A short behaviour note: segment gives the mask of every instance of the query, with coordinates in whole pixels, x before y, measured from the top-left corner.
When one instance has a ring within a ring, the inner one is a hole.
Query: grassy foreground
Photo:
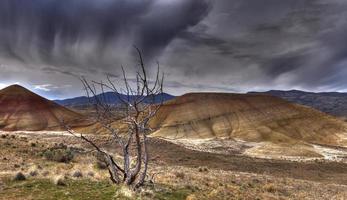
[[[89,199],[94,200],[128,199],[127,197],[117,194],[120,188],[111,184],[106,181],[99,182],[88,180],[70,180],[66,181],[66,186],[58,186],[47,179],[31,179],[23,181],[14,181],[9,179],[5,179],[3,188],[0,192],[0,199],[3,200],[13,199],[40,200],[85,200]],[[130,199],[149,199],[168,200],[185,199],[188,195],[190,191],[186,189],[171,191],[167,188],[162,190],[151,193],[142,193],[141,196],[136,196]]]

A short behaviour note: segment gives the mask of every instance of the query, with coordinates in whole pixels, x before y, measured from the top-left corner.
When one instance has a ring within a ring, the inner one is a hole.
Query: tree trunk
[[[142,159],[142,148],[140,140],[140,138],[138,130],[137,130],[135,134],[136,144],[137,155],[136,164],[134,170],[129,173],[131,174],[127,177],[126,182],[126,184],[131,185],[135,180],[137,176],[141,169]]]
[[[143,172],[142,172],[138,182],[135,187],[138,188],[142,186],[144,184],[147,173],[148,167],[148,163],[149,159],[147,147],[147,137],[144,133],[143,140],[144,138],[143,145],[144,154],[143,158],[144,166]]]
[[[115,183],[116,184],[120,183],[119,176],[118,171],[117,173],[117,169],[116,167],[112,161],[112,157],[111,159],[110,155],[108,155],[104,157],[106,157],[106,158],[108,169],[108,170],[110,174],[111,181]]]

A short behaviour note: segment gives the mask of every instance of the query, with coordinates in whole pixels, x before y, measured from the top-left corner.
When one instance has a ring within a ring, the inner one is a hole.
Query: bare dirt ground
[[[222,138],[216,139],[196,139],[192,140],[186,139],[182,139],[170,140],[166,138],[162,138],[171,142],[192,150],[200,151],[218,154],[231,155],[235,154],[239,155],[243,155],[256,158],[297,161],[334,161],[347,163],[347,147],[341,147],[310,143],[301,142],[296,144],[292,144],[265,142],[249,142],[239,139]]]
[[[321,159],[308,161],[300,161],[263,159],[245,156],[232,151],[227,154],[204,152],[186,148],[180,145],[159,139],[151,138],[149,144],[151,159],[150,175],[154,175],[155,185],[154,194],[147,194],[139,199],[280,199],[347,199],[347,163]],[[73,191],[65,192],[68,188],[73,186],[74,181],[83,184],[86,179],[88,183],[95,181],[99,182],[107,180],[107,171],[95,169],[95,159],[90,152],[91,148],[86,144],[81,144],[81,141],[61,132],[37,132],[27,133],[23,132],[7,133],[2,132],[0,136],[0,199],[39,199],[39,195],[43,195],[36,187],[38,180],[51,180],[60,175],[72,177],[73,172],[79,169],[84,175],[82,179],[72,178],[71,184],[64,189],[58,188],[65,191],[57,198],[49,197],[42,197],[41,199],[83,199],[83,193],[78,193],[80,198],[75,197]],[[43,151],[55,144],[64,143],[79,150],[76,156],[71,163],[58,163],[46,160],[42,155]],[[110,152],[114,144],[108,142],[109,138],[105,136],[93,136],[98,143],[105,145]],[[10,180],[17,171],[21,171],[29,178],[21,184]],[[47,190],[54,192],[55,184]],[[30,175],[33,170],[38,172],[36,176]],[[93,191],[95,184],[88,191]],[[101,199],[111,199],[106,197]]]

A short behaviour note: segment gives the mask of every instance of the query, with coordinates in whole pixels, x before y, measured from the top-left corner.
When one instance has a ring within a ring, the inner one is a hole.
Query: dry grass
[[[58,186],[65,186],[66,185],[66,181],[65,177],[60,175],[61,176],[57,176],[53,178],[53,183]]]
[[[190,199],[238,199],[294,199],[328,199],[332,198],[343,199],[347,198],[347,187],[334,184],[327,184],[301,180],[286,178],[280,178],[267,175],[263,175],[247,173],[242,173],[218,170],[210,170],[209,173],[199,173],[199,168],[173,167],[162,169],[158,168],[154,170],[161,170],[162,172],[156,178],[157,183],[171,185],[176,188],[184,188],[190,190]],[[183,172],[185,174],[185,178],[177,177],[177,171]]]
[[[209,170],[208,173],[201,173],[199,168],[194,168],[171,166],[161,167],[163,166],[151,166],[149,174],[157,174],[154,178],[156,189],[147,189],[146,195],[153,196],[159,192],[169,195],[176,191],[180,191],[180,198],[171,198],[174,199],[182,199],[182,197],[190,199],[217,199],[254,199],[258,198],[263,199],[316,199],[347,198],[347,187],[341,185],[320,183],[308,181],[286,178],[281,178],[265,175],[217,170]],[[44,177],[52,180],[53,184],[63,187],[70,187],[69,180],[73,180],[71,175],[75,170],[76,166],[62,167],[52,166],[50,170],[61,173],[59,174],[54,174]],[[81,179],[75,179],[80,181],[89,180],[98,182],[103,181],[108,182],[107,173],[97,179],[95,176],[100,176],[100,170],[96,170],[95,168],[91,168],[95,174],[94,176],[85,176]],[[42,172],[39,176],[28,178],[29,182],[43,178]],[[77,164],[78,169],[83,165]],[[123,191],[119,194],[126,196]]]
[[[317,178],[304,176],[309,172],[302,168],[305,164],[297,162],[291,162],[279,163],[271,161],[266,162],[262,160],[249,158],[229,161],[229,157],[212,154],[201,153],[183,149],[166,143],[156,143],[152,147],[151,154],[155,158],[150,166],[149,174],[155,183],[154,187],[149,185],[139,194],[142,199],[202,199],[262,199],[347,199],[347,180],[339,174],[333,174],[345,169],[343,165],[320,163],[311,163],[308,168],[316,174]],[[25,196],[13,196],[12,192],[29,196],[38,196],[45,195],[44,190],[50,191],[52,195],[62,195],[60,199],[69,199],[64,196],[65,192],[70,192],[69,198],[80,199],[81,197],[72,195],[81,195],[81,193],[74,193],[74,190],[84,190],[83,185],[87,185],[88,190],[86,194],[94,196],[100,195],[99,191],[108,191],[107,195],[115,194],[109,182],[107,170],[103,170],[95,167],[96,159],[93,154],[87,153],[77,154],[71,163],[61,163],[49,161],[37,154],[53,145],[60,142],[61,138],[44,138],[34,147],[18,136],[14,138],[8,136],[4,138],[0,137],[0,145],[4,148],[0,149],[0,168],[3,172],[0,177],[14,177],[13,171],[21,171],[28,179],[20,182],[5,181],[4,185],[0,183],[0,188],[8,188],[0,191],[0,196],[9,199],[23,199]],[[227,168],[227,167],[238,164],[240,168],[255,170],[251,173],[247,173]],[[302,174],[304,179],[309,178],[314,181],[301,180],[287,174]],[[255,171],[267,165],[268,172]],[[320,171],[318,167],[327,165],[331,167]],[[75,172],[80,172],[83,176],[74,177]],[[284,168],[292,165],[294,168]],[[254,164],[254,169],[249,167]],[[69,140],[73,146],[73,140]],[[4,142],[10,144],[4,146]],[[14,144],[17,148],[13,149]],[[8,159],[3,160],[4,156]],[[278,165],[281,170],[277,169]]]

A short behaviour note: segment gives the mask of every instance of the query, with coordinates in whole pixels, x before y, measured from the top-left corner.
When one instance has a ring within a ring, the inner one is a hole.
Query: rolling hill
[[[17,85],[13,85],[0,90],[0,130],[11,131],[23,130],[30,131],[53,130],[61,130],[60,121],[62,119],[67,122],[76,122],[81,119],[81,115],[55,103],[44,98],[32,92],[21,86]]]
[[[243,153],[250,155],[261,156],[273,154],[280,156],[323,156],[316,150],[316,145],[340,147],[347,147],[347,126],[345,122],[332,116],[306,106],[295,104],[274,96],[262,94],[238,94],[216,93],[191,93],[166,101],[157,114],[151,121],[151,127],[156,129],[152,136],[179,142],[183,140],[189,143],[196,143],[196,141],[208,141],[212,143],[198,143],[200,150],[218,140],[225,141],[217,148],[228,148],[229,144],[239,146]],[[102,133],[102,129],[97,123],[89,121],[83,116],[56,103],[33,93],[18,85],[12,85],[0,91],[0,130],[9,131],[19,131],[63,130],[59,125],[62,118],[78,131],[97,133]],[[248,148],[243,148],[244,144]]]
[[[267,95],[257,94],[233,94],[211,93],[190,93],[182,96],[165,103],[156,116],[151,122],[152,127],[157,129],[152,136],[176,140],[183,139],[187,141],[192,140],[224,139],[235,140],[240,140],[264,145],[256,150],[261,151],[264,155],[267,152],[277,152],[281,154],[300,155],[314,154],[312,150],[312,144],[340,146],[347,146],[347,131],[345,122],[324,113],[308,107],[291,103],[280,98]],[[298,145],[298,148],[292,148]],[[300,153],[296,151],[300,149]]]

